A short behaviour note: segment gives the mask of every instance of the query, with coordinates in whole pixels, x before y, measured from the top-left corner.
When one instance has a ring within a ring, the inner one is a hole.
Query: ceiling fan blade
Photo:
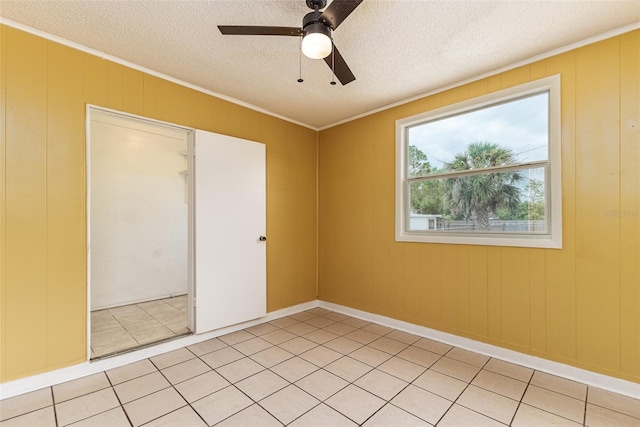
[[[324,59],[328,66],[334,70],[335,75],[343,86],[355,80],[356,79],[352,72],[346,63],[344,59],[334,44],[332,53]],[[335,57],[335,63],[334,60],[334,55]]]
[[[261,35],[284,36],[294,36],[298,37],[302,35],[302,29],[294,27],[259,26],[235,26],[219,25],[218,27],[222,34],[227,35]]]
[[[324,21],[334,30],[344,21],[363,0],[334,0],[325,10],[320,17],[320,20]]]

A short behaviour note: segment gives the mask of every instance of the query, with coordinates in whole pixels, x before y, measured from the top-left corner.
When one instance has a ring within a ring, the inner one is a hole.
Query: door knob
[[[266,236],[260,236],[259,239],[259,241],[263,242],[267,240]]]

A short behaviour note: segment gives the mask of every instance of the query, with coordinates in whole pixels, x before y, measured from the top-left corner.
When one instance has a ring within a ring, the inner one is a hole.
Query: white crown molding
[[[201,87],[142,66],[89,47],[34,28],[0,16],[0,23],[26,32],[75,49],[124,66],[171,82],[200,92],[235,104],[286,121],[316,131],[320,129],[310,125],[265,109],[248,103]]]
[[[284,116],[231,97],[208,90],[136,64],[88,47],[83,45],[28,26],[6,18],[0,17],[0,23],[44,38],[128,67],[172,82],[182,86],[187,87],[206,94],[289,122],[318,132],[380,112],[384,111],[466,84],[526,65],[591,44],[629,32],[640,28],[640,21],[599,34],[567,45],[482,74],[441,87],[415,96],[329,124],[318,127]]]
[[[489,77],[554,56],[610,38],[629,32],[636,30],[640,28],[640,21],[608,31],[604,33],[584,39],[580,41],[540,54],[536,55],[509,65],[463,80],[396,102],[352,117],[319,127],[318,130],[321,131],[352,121],[384,111],[452,89],[467,84]]]

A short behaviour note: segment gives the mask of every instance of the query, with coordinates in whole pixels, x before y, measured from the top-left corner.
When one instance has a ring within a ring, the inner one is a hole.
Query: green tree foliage
[[[410,197],[411,212],[418,214],[442,214],[444,210],[443,193],[440,180],[428,180],[424,181],[413,182],[410,189],[411,199]],[[409,176],[415,177],[420,176],[425,176],[430,174],[436,172],[436,168],[432,168],[427,158],[426,154],[414,146],[409,145],[409,160],[408,164],[409,168]]]
[[[416,147],[410,144],[409,149],[409,176],[414,177],[419,176],[423,176],[427,175],[431,173],[431,166],[427,158],[426,154]]]
[[[442,186],[440,180],[430,180],[426,181],[416,182],[411,184],[411,212],[418,214],[437,214],[442,215],[444,212],[444,206]]]
[[[525,188],[525,191],[528,195],[529,201],[525,202],[527,215],[524,219],[535,220],[543,220],[545,217],[545,190],[543,181],[531,179]]]
[[[516,185],[523,177],[517,172],[504,172],[464,176],[444,179],[443,184],[444,203],[455,217],[467,220],[475,219],[480,230],[489,230],[489,218],[502,208],[514,211],[520,202],[520,191]],[[507,165],[516,163],[516,158],[513,152],[509,149],[490,142],[476,142],[470,144],[464,152],[456,154],[452,161],[445,163],[445,171],[461,171],[474,170]]]
[[[514,209],[502,208],[498,208],[498,218],[502,220],[545,220],[545,195],[544,182],[540,180],[530,179],[530,180],[521,192],[527,196],[527,200],[521,201]]]

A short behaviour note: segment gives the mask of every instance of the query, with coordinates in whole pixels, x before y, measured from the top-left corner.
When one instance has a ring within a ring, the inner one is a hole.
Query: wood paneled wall
[[[316,250],[319,254],[319,287],[321,299],[419,324],[640,383],[640,218],[633,213],[640,212],[640,31],[635,31],[462,86],[320,132],[315,132],[0,24],[0,171],[2,194],[0,198],[0,321],[0,381],[6,381],[86,361],[85,104],[89,103],[201,129],[263,142],[267,145],[268,311],[315,299],[316,286]],[[562,76],[563,250],[401,243],[394,241],[395,120],[411,115],[553,74]]]
[[[317,163],[317,132],[237,105],[0,24],[0,170],[2,194],[0,198],[0,272],[1,276],[0,381],[6,381],[86,361],[87,281],[86,276],[85,105],[92,104],[179,124],[266,143],[267,149],[267,230],[269,241],[267,256],[268,311],[316,299]]]
[[[319,146],[319,286],[321,299],[406,321],[640,383],[640,31],[634,31],[365,117],[321,132]],[[561,74],[562,130],[563,250],[395,242],[394,236],[395,120],[554,74]]]

